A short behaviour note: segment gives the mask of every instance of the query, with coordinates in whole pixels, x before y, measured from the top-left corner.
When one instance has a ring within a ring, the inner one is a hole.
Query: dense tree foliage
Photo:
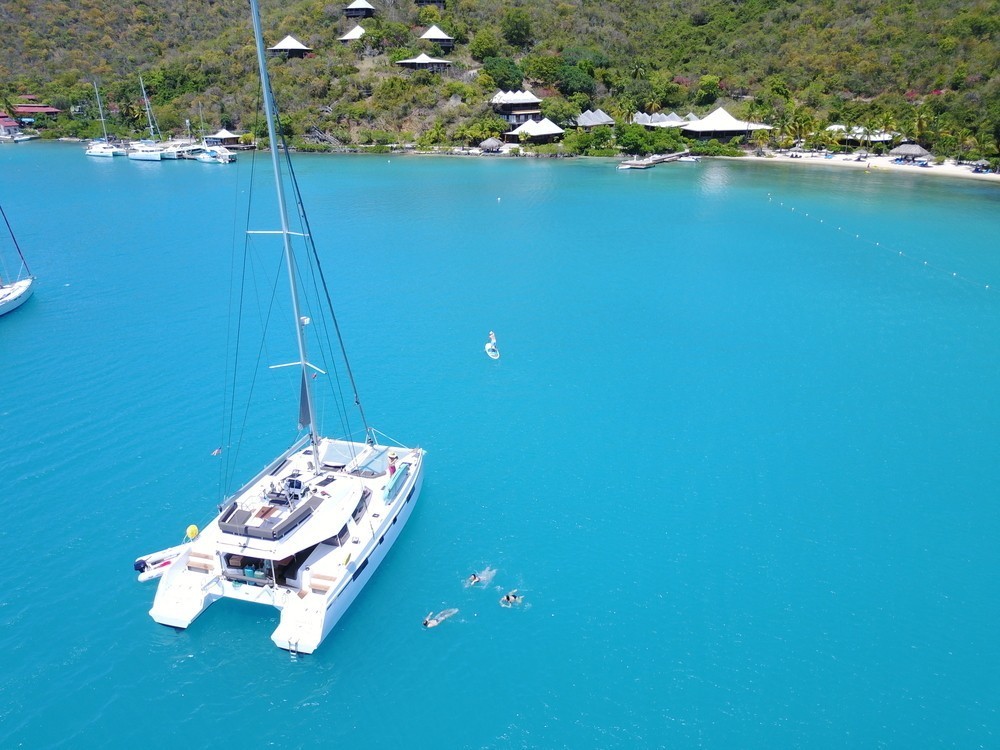
[[[347,46],[337,40],[356,23],[343,17],[342,5],[300,0],[279,4],[264,0],[264,30],[270,44],[291,33],[316,51],[304,59],[272,59],[274,86],[297,144],[392,143],[418,136],[422,143],[468,143],[498,127],[486,104],[496,89],[528,86],[551,103],[545,108],[568,124],[570,110],[600,107],[624,124],[633,111],[703,113],[722,103],[736,116],[770,122],[772,144],[842,145],[824,127],[834,121],[870,134],[886,129],[944,154],[966,158],[997,157],[1000,134],[1000,0],[643,0],[522,0],[515,5],[495,0],[448,0],[445,9],[376,0],[377,17],[362,21],[366,36]],[[31,93],[66,112],[57,118],[39,118],[50,133],[85,134],[98,131],[91,81],[100,82],[111,130],[124,134],[140,130],[144,121],[136,74],[143,73],[157,118],[165,129],[183,128],[187,121],[254,130],[259,97],[245,0],[217,0],[195,6],[178,0],[126,0],[113,6],[93,0],[6,0],[0,4],[0,28],[6,51],[0,62],[0,103]],[[454,65],[442,76],[403,71],[394,62],[422,51],[441,52],[418,37],[433,22],[455,37],[458,46],[446,55]],[[620,126],[613,135],[627,151],[644,152],[668,130],[644,134]],[[567,150],[585,154],[608,145],[589,134],[567,138]]]

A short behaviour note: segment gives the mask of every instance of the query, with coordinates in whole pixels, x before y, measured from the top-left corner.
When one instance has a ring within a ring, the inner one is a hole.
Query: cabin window
[[[362,495],[362,497],[352,514],[352,517],[356,523],[360,523],[360,521],[368,507],[368,503],[370,492],[366,490]]]
[[[365,558],[360,564],[357,568],[352,575],[352,581],[357,579],[362,572],[368,565],[368,558]]]
[[[343,545],[349,539],[349,532],[346,523],[338,534],[326,540],[325,543],[331,546],[338,547]]]

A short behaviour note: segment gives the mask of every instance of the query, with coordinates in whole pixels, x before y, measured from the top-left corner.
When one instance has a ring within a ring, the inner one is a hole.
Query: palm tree
[[[771,138],[771,131],[766,129],[760,129],[752,132],[751,137],[751,141],[758,151],[762,151],[765,146],[769,145]]]
[[[890,147],[896,136],[897,124],[896,119],[894,114],[888,110],[884,110],[876,116],[874,122],[881,134],[890,136]]]
[[[925,107],[918,107],[913,113],[909,124],[910,128],[909,134],[919,145],[926,147],[928,142],[927,137],[930,127],[932,119],[932,115]]]

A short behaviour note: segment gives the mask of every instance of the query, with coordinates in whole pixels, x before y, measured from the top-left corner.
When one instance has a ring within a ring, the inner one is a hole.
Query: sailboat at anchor
[[[326,373],[307,359],[306,343],[317,341],[319,325],[300,311],[300,276],[294,244],[305,244],[305,256],[312,264],[311,286],[325,292],[327,284],[319,266],[286,149],[277,134],[277,116],[268,75],[258,1],[249,0],[269,138],[280,229],[258,233],[280,236],[290,295],[290,313],[299,357],[290,366],[300,395],[298,417],[304,435],[234,493],[225,497],[215,518],[202,529],[193,528],[193,539],[184,545],[161,574],[150,614],[157,623],[186,629],[213,602],[225,598],[274,607],[280,612],[279,624],[270,637],[278,647],[297,653],[311,653],[319,646],[364,587],[398,537],[420,495],[424,472],[424,449],[379,445],[377,432],[367,422],[354,387],[354,398],[364,429],[364,441],[323,437],[318,430],[313,391],[314,376]],[[291,231],[285,196],[286,185],[292,192],[304,231]],[[345,371],[353,388],[354,379],[345,357]],[[331,311],[332,330],[341,335]]]
[[[0,315],[10,312],[19,307],[31,297],[33,290],[34,278],[31,274],[26,261],[2,206],[0,206],[0,212],[14,248],[19,258],[18,270],[16,274],[7,275],[6,264],[0,265],[0,306]]]

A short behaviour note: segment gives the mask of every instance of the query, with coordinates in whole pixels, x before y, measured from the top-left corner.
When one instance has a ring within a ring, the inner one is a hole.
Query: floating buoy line
[[[839,232],[859,242],[867,244],[884,252],[905,259],[923,267],[954,279],[987,291],[995,291],[992,285],[968,277],[910,254],[903,250],[886,245],[879,241],[869,239],[842,227],[804,211],[797,211],[795,207],[787,204],[769,193],[767,195],[768,202],[795,214],[827,227],[832,227],[834,231]]]

